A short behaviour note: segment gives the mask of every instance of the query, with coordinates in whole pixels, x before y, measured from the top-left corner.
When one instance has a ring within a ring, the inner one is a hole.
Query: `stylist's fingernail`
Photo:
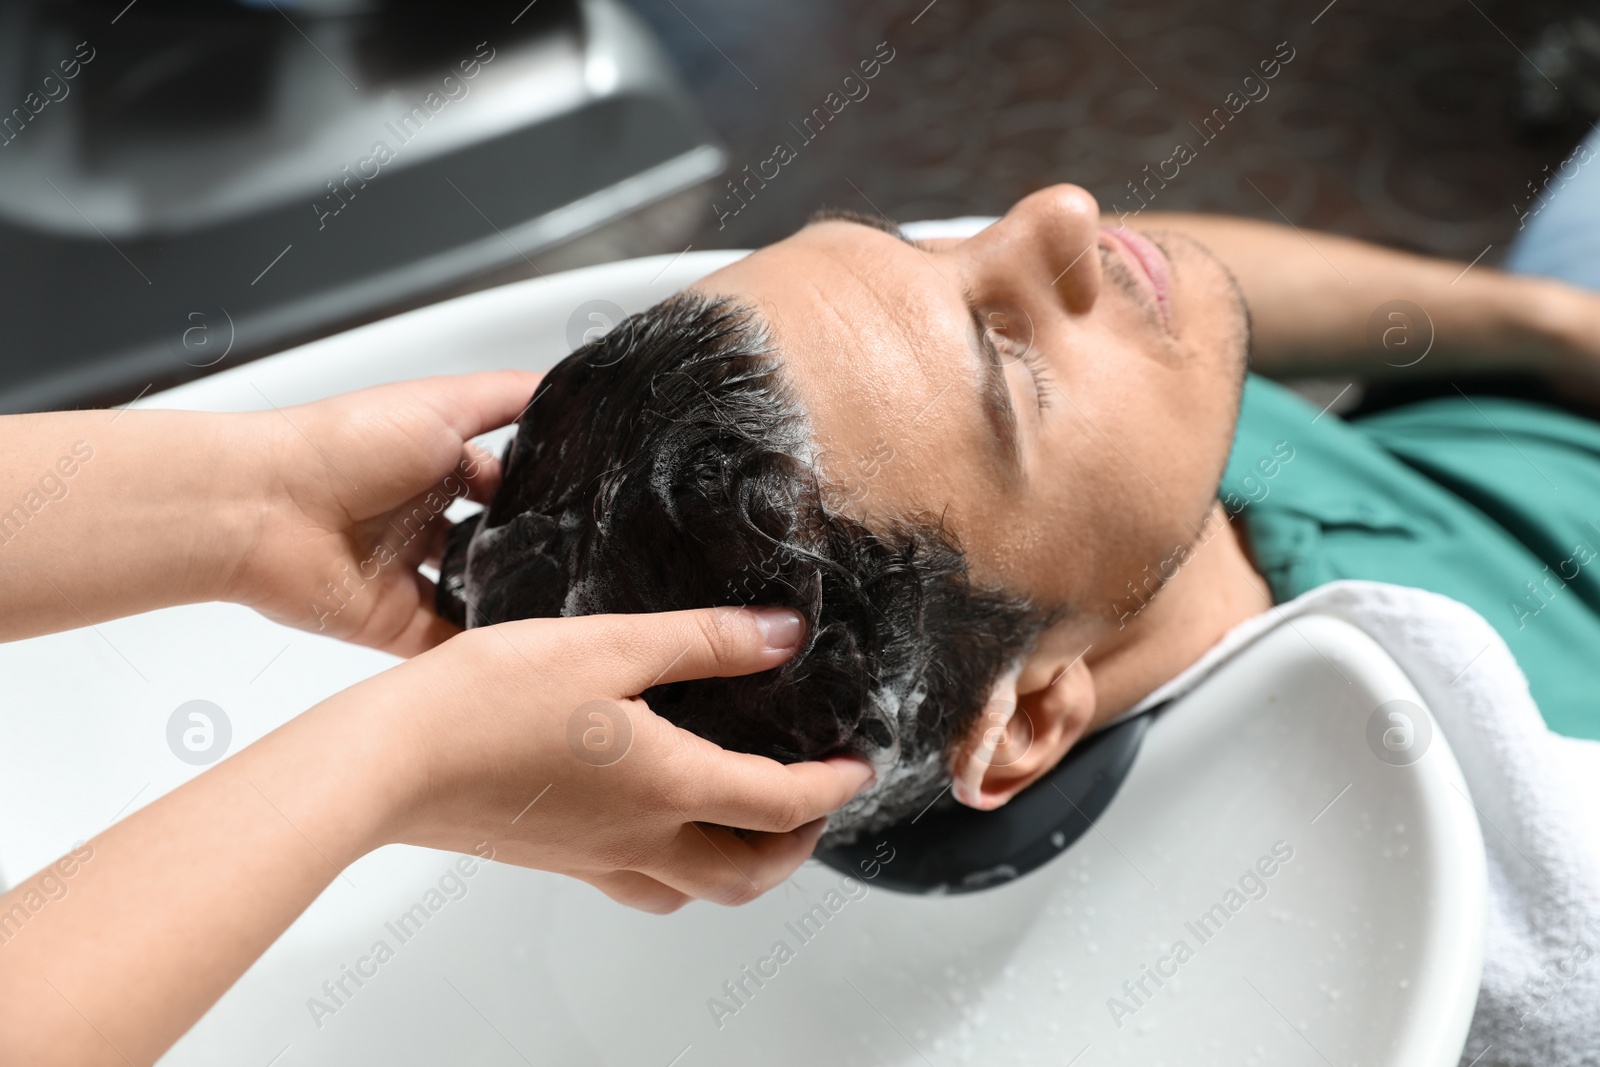
[[[851,796],[857,796],[869,789],[876,783],[877,775],[872,765],[857,757],[832,757],[825,761],[837,769],[849,780],[859,780]]]
[[[755,610],[755,617],[768,649],[786,651],[798,648],[803,634],[804,624],[802,617],[794,610],[766,608]]]

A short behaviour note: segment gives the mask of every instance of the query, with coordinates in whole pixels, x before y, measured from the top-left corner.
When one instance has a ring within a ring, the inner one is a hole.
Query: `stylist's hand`
[[[499,461],[468,443],[472,437],[510,423],[529,402],[540,375],[510,370],[416,380],[371,388],[313,403],[254,415],[258,427],[256,464],[265,500],[253,542],[234,577],[228,598],[251,606],[279,622],[409,657],[459,632],[435,614],[433,583],[417,572],[420,564],[437,560],[446,523],[439,516],[455,497],[488,502],[501,479]]]
[[[725,752],[656,718],[634,695],[658,681],[755,672],[784,662],[803,635],[794,614],[715,609],[664,614],[527,621],[473,630],[330,698],[122,820],[0,899],[0,914],[27,918],[0,949],[0,1062],[36,1065],[151,1063],[158,1059],[350,864],[384,843],[405,842],[475,853],[585,879],[622,903],[669,912],[693,896],[735,905],[781,882],[811,852],[823,816],[849,800],[871,774],[853,759],[792,765]],[[581,730],[602,727],[586,715],[603,709],[612,716],[614,746],[585,747]],[[721,826],[751,827],[743,837]]]
[[[635,695],[661,682],[752,673],[784,663],[804,637],[800,617],[791,611],[726,608],[660,614],[529,620],[473,630],[329,700],[313,714],[347,714],[356,736],[387,739],[377,760],[389,782],[416,784],[396,797],[384,840],[472,853],[487,841],[496,859],[582,878],[624,904],[655,912],[671,911],[694,897],[731,905],[746,902],[782,881],[811,854],[827,815],[860,791],[871,777],[870,767],[855,758],[791,765],[726,751],[654,715]],[[740,837],[723,826],[757,831]]]

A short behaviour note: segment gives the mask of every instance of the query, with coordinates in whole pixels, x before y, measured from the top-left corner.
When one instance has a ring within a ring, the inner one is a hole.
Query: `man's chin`
[[[1214,327],[1217,335],[1215,344],[1226,354],[1241,388],[1249,367],[1249,356],[1252,328],[1249,309],[1240,283],[1221,258],[1205,244],[1177,231],[1162,230],[1148,232],[1144,235],[1155,242],[1183,274],[1185,285],[1197,285],[1204,289],[1204,303],[1229,309],[1225,321]]]

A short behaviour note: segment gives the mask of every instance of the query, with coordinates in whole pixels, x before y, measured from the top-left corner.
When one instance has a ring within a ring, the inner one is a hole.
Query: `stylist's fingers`
[[[820,819],[789,833],[761,833],[741,837],[724,828],[693,823],[682,826],[670,849],[645,868],[643,872],[670,888],[696,898],[731,906],[746,904],[788,878],[811,854],[826,824]]]
[[[392,555],[381,564],[386,570],[391,568],[398,574],[414,571],[417,566],[437,558],[443,548],[443,539],[450,525],[442,516],[451,498],[444,497],[438,489],[430,488],[400,505],[395,511],[371,524],[377,526],[381,520],[379,539]]]
[[[441,565],[444,553],[448,545],[448,539],[452,524],[446,521],[441,521],[434,524],[430,529],[427,541],[427,548],[423,563],[436,569]]]
[[[503,370],[429,378],[406,384],[422,391],[431,406],[464,441],[513,422],[527,407],[542,376],[533,372],[507,369]]]
[[[404,629],[392,639],[376,646],[393,655],[408,659],[434,648],[462,632],[461,628],[442,618],[433,610],[432,583],[420,575],[416,575],[419,584],[426,583],[427,591],[422,594],[423,599]]]
[[[644,874],[634,871],[618,871],[584,878],[592,885],[620,904],[654,914],[669,914],[690,901],[691,897]]]
[[[492,501],[499,487],[502,477],[502,469],[500,461],[493,453],[471,441],[463,443],[462,459],[458,467],[467,485],[467,499],[486,505]]]
[[[689,818],[721,825],[780,833],[798,828],[835,811],[872,784],[876,774],[866,761],[852,757],[837,757],[821,761],[784,765],[763,757],[727,751],[696,737],[693,743],[686,744],[684,780],[694,783],[686,803]]]
[[[409,598],[393,596],[394,609],[368,617],[356,632],[334,634],[355,644],[377,648],[396,656],[408,659],[434,648],[462,632],[461,628],[444,619],[434,609],[435,585],[421,573],[412,572],[411,578],[416,588],[415,596]]]
[[[602,684],[613,686],[618,697],[636,695],[653,686],[683,680],[744,675],[779,666],[791,657],[805,638],[803,617],[791,609],[758,609],[729,607],[670,612],[651,615],[620,615],[593,617],[591,636],[595,643],[590,662],[606,665]]]

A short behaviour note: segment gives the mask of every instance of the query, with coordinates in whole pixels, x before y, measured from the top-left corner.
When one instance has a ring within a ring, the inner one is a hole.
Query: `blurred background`
[[[117,403],[387,314],[501,282],[624,257],[761,244],[788,234],[824,203],[906,219],[1001,213],[1021,195],[1058,180],[1083,184],[1109,209],[1137,207],[1131,188],[1186,142],[1196,155],[1156,191],[1152,209],[1228,212],[1354,235],[1463,260],[1497,263],[1553,173],[1600,113],[1600,0],[1332,0],[1057,0],[768,3],[762,0],[520,0],[457,8],[415,0],[0,0],[0,411]]]

